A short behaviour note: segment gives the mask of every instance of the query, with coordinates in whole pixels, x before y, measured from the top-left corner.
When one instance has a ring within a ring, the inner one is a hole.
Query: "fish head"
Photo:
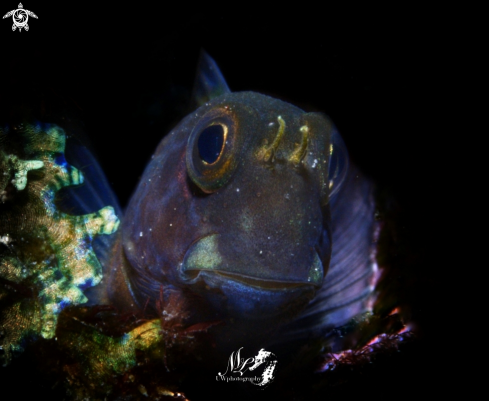
[[[131,267],[131,282],[142,304],[157,297],[161,286],[171,285],[197,293],[224,315],[255,319],[277,318],[285,321],[303,310],[321,286],[328,269],[331,253],[331,223],[328,203],[331,193],[331,151],[336,133],[330,121],[320,113],[307,113],[285,102],[253,92],[225,94],[209,101],[181,122],[161,143],[148,166],[128,207],[122,231],[125,255]]]

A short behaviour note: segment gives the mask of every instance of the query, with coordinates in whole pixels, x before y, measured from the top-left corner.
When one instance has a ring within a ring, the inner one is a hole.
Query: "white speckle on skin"
[[[239,192],[240,191],[238,187],[236,190],[236,192]]]
[[[272,126],[274,125],[274,122],[271,122],[267,125]]]
[[[140,232],[140,237],[144,236],[143,235],[143,232]]]
[[[170,223],[169,226],[172,226],[172,223]]]
[[[311,167],[314,168],[316,167],[318,161],[316,160],[318,159],[314,159],[313,163]]]

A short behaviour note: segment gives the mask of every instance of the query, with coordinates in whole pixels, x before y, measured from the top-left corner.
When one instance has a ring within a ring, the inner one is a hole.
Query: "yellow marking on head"
[[[302,139],[301,143],[296,149],[290,157],[288,160],[296,165],[299,165],[304,157],[305,156],[308,144],[309,130],[306,124],[300,128],[300,130],[303,135],[302,134]]]

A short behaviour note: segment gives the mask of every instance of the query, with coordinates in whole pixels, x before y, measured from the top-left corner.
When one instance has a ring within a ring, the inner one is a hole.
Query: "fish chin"
[[[291,319],[304,309],[313,298],[323,279],[323,266],[316,252],[310,257],[312,261],[302,277],[288,277],[285,269],[274,268],[281,274],[276,277],[271,277],[260,273],[271,270],[249,255],[238,251],[226,254],[226,250],[232,247],[219,247],[223,236],[219,234],[212,234],[200,238],[191,245],[187,251],[179,269],[181,281],[195,292],[209,301],[215,311],[224,316],[238,317],[242,319],[278,319],[282,321]]]

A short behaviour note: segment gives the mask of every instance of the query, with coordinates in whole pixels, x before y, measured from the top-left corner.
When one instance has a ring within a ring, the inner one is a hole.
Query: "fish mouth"
[[[226,280],[231,280],[245,286],[267,291],[286,290],[297,290],[306,287],[321,287],[324,278],[323,265],[316,251],[311,257],[312,261],[307,268],[303,269],[301,274],[290,277],[278,269],[274,272],[262,265],[257,259],[238,251],[224,253],[220,251],[226,243],[220,234],[211,234],[200,238],[191,244],[185,255],[179,270],[184,281],[190,284],[197,282],[201,276],[204,278],[212,276],[219,281]]]
[[[232,280],[248,286],[258,288],[262,290],[280,290],[293,289],[309,285],[312,283],[305,283],[287,282],[271,280],[264,280],[238,274],[232,273],[222,272],[216,270],[212,273],[224,279]],[[196,281],[199,277],[201,272],[205,271],[207,273],[210,271],[208,270],[186,269],[185,274],[186,278],[191,281]]]

